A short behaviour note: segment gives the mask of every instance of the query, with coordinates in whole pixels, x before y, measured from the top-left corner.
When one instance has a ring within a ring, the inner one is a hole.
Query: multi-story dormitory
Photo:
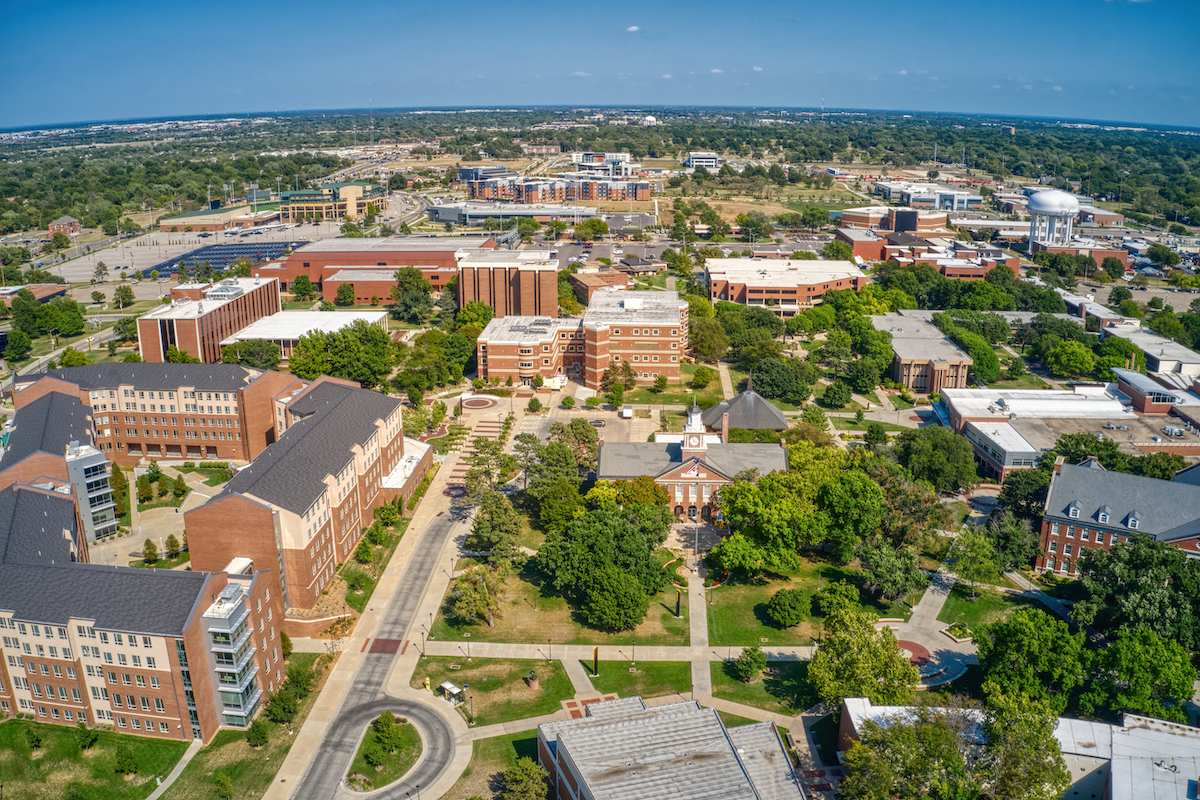
[[[400,401],[330,377],[308,382],[281,373],[220,364],[125,364],[121,363],[56,370],[30,383],[18,384],[15,399],[19,410],[14,437],[37,427],[21,422],[53,399],[59,408],[76,407],[76,413],[58,415],[73,422],[70,436],[94,462],[103,456],[125,467],[156,460],[213,459],[245,464],[217,497],[184,513],[192,567],[217,572],[238,556],[269,572],[268,583],[284,608],[311,609],[331,581],[336,565],[349,559],[377,507],[396,499],[407,501],[433,463],[430,446],[403,436]],[[45,465],[72,459],[66,433],[49,443],[22,444],[9,484],[48,474],[70,485],[66,467],[55,472]],[[111,533],[111,497],[99,477],[75,480],[74,495],[97,501],[98,529],[84,534],[85,542]],[[310,624],[296,620],[287,632],[307,636]],[[8,462],[0,462],[0,487],[5,485],[3,468]]]
[[[164,738],[210,740],[221,727],[245,727],[261,705],[262,695],[279,687],[283,674],[279,636],[284,618],[282,599],[270,572],[256,569],[247,559],[233,560],[216,572],[155,570],[91,565],[81,511],[90,511],[89,492],[71,481],[70,466],[81,450],[97,454],[79,398],[52,392],[18,410],[8,452],[0,465],[4,488],[0,488],[0,719],[24,712],[43,722],[111,726],[119,732]],[[36,442],[29,442],[36,422],[48,426]]]

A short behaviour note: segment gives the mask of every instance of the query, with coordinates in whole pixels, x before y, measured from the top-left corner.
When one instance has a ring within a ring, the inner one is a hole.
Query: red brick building
[[[221,364],[109,364],[51,370],[44,376],[27,376],[15,386],[14,402],[18,410],[51,391],[76,396],[90,409],[95,447],[122,466],[133,466],[145,458],[210,459],[251,462],[284,431],[276,406],[306,384],[287,374]]]
[[[460,308],[471,302],[481,302],[492,307],[497,317],[516,315],[558,317],[558,260],[550,258],[549,251],[496,251],[476,251],[465,255],[458,263],[458,302]]]
[[[206,363],[215,363],[221,360],[221,342],[257,321],[282,311],[279,283],[274,278],[227,278],[217,284],[205,283],[182,284],[172,289],[170,305],[155,308],[138,319],[138,342],[141,358],[148,363],[165,362],[168,349],[172,346]]]
[[[282,262],[274,262],[253,269],[254,277],[275,277],[279,282],[281,291],[288,292],[295,278],[305,274],[313,284],[322,287],[326,279],[347,268],[377,268],[395,283],[392,274],[399,267],[411,266],[419,269],[436,291],[441,291],[450,280],[458,275],[458,262],[470,251],[496,249],[496,243],[489,237],[447,237],[398,236],[386,238],[340,238],[321,240],[298,249]],[[325,293],[326,299],[332,300],[334,295]]]
[[[185,515],[193,567],[204,570],[235,555],[273,566],[286,607],[311,609],[336,575],[336,566],[350,559],[375,509],[396,498],[408,499],[432,464],[432,449],[414,441],[408,454],[401,421],[401,401],[337,380],[323,377],[298,393],[282,398],[277,407],[281,431],[277,441],[231,480],[219,495]],[[325,620],[311,631],[301,622],[288,622],[288,633],[306,636],[331,624]]]
[[[81,232],[82,228],[79,220],[69,216],[62,216],[50,223],[48,227],[48,233],[51,237],[56,233],[62,233],[69,236],[77,235]]]
[[[855,263],[846,261],[729,258],[710,258],[705,262],[711,302],[725,301],[766,308],[786,319],[818,304],[825,293],[834,290],[850,289],[858,290],[870,280]]]
[[[671,383],[678,383],[680,360],[687,350],[688,320],[687,304],[674,292],[633,292],[621,290],[596,291],[583,319],[560,319],[524,316],[495,318],[485,327],[478,340],[479,373],[482,378],[532,385],[537,375],[554,387],[568,378],[576,378],[590,388],[599,388],[602,376],[610,362],[627,362],[633,368],[639,384],[652,384],[659,375],[665,375]]]
[[[1107,471],[1091,458],[1078,465],[1065,464],[1060,456],[1054,466],[1041,527],[1041,551],[1036,560],[1036,569],[1074,577],[1079,573],[1078,563],[1085,550],[1108,549],[1138,533],[1184,551],[1192,557],[1200,557],[1200,486],[1195,484],[1194,470],[1186,470],[1172,481]]]

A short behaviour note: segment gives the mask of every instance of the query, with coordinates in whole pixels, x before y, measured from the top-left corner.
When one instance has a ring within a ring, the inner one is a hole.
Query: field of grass
[[[520,757],[537,759],[537,734],[535,730],[474,741],[471,761],[459,779],[444,797],[444,800],[468,800],[472,798],[497,796],[502,786],[503,772],[514,766]]]
[[[363,575],[362,584],[358,591],[347,590],[346,603],[360,614],[364,611],[378,582],[378,576],[382,575],[386,568],[407,527],[408,519],[400,519],[394,528],[389,528],[387,541],[381,546],[376,546],[377,570],[373,572],[370,566],[363,565],[352,560],[343,565],[342,572],[344,577],[347,570],[356,570]],[[382,555],[377,554],[382,550]]]
[[[989,388],[1008,389],[1049,389],[1051,386],[1034,374],[1028,372],[1016,379],[1000,379],[988,384]]]
[[[718,709],[718,714],[727,729],[755,723],[757,720],[752,719],[733,714]]]
[[[710,590],[710,604],[708,608],[709,638],[711,646],[780,645],[809,645],[816,638],[822,618],[814,606],[808,619],[791,628],[782,629],[767,615],[767,604],[774,593],[782,589],[799,589],[811,597],[816,593],[818,569],[824,584],[833,581],[845,581],[860,587],[860,603],[865,610],[882,618],[908,618],[911,614],[910,606],[900,601],[887,604],[878,601],[863,589],[864,574],[857,570],[805,559],[795,575],[769,575],[770,581],[764,585],[749,583],[730,583]]]
[[[721,402],[722,397],[719,381],[715,381],[703,390],[694,390],[690,387],[690,383],[676,384],[669,384],[666,390],[661,393],[657,393],[650,387],[640,386],[625,392],[625,402],[633,404],[670,405],[691,405],[694,396],[696,402],[704,409]]]
[[[816,704],[818,699],[807,679],[808,662],[769,662],[768,669],[759,680],[752,683],[745,683],[733,673],[732,662],[724,661],[710,663],[714,696],[777,713],[788,715],[794,715]]]
[[[144,503],[138,502],[137,508],[140,513],[146,511],[156,508],[180,508],[191,490],[190,487],[187,492],[182,496],[176,496],[171,490],[165,495]]]
[[[6,787],[8,797],[30,800],[59,800],[68,796],[89,800],[139,800],[150,794],[156,786],[156,777],[166,777],[187,748],[188,742],[174,740],[170,741],[99,731],[96,744],[86,752],[79,750],[75,727],[45,724],[22,720],[10,720],[0,725],[0,784]],[[123,745],[131,750],[137,763],[138,771],[129,778],[115,771],[117,748]],[[24,733],[28,728],[41,737],[41,746],[35,750],[31,749]]]
[[[889,399],[894,407],[899,410],[905,410],[915,407],[915,403],[904,399],[898,395],[890,395]]]
[[[938,620],[945,623],[964,622],[973,632],[983,625],[1004,619],[1014,610],[1022,606],[1042,607],[1039,604],[1022,596],[1001,592],[982,586],[976,588],[975,597],[972,601],[970,588],[959,582],[954,586],[941,612],[938,616]]]
[[[458,685],[469,684],[467,695],[472,697],[476,725],[486,725],[553,713],[561,709],[561,702],[574,697],[574,688],[561,661],[531,660],[468,659],[464,656],[457,657],[433,656],[418,661],[410,685],[414,688],[422,688],[427,677],[435,693],[442,682],[450,681]],[[536,691],[530,688],[527,680],[531,671],[536,672],[540,686]],[[468,701],[458,709],[469,722],[472,702]]]
[[[135,568],[173,569],[190,563],[190,555],[188,551],[183,551],[174,559],[168,558],[163,555],[157,561],[152,564],[148,564],[142,559],[131,560],[128,565]]]
[[[197,754],[163,796],[163,800],[212,800],[215,796],[214,777],[218,772],[229,776],[234,785],[234,798],[261,797],[270,785],[295,740],[295,735],[289,735],[287,726],[269,724],[269,739],[266,745],[256,750],[248,745],[244,731],[229,729],[218,732],[211,742]],[[293,725],[293,731],[299,731],[317,699],[319,690],[336,660],[336,654],[294,653],[288,660],[288,664],[306,664],[316,672],[315,690],[300,702]]]
[[[675,619],[675,588],[670,586],[657,596],[651,598],[649,611],[644,622],[632,631],[613,633],[597,631],[586,626],[580,613],[571,607],[565,598],[556,593],[546,577],[537,571],[531,561],[516,575],[510,578],[504,589],[503,604],[494,618],[494,627],[489,627],[484,623],[466,623],[447,617],[445,601],[435,620],[432,633],[435,639],[463,641],[466,632],[476,641],[527,643],[545,643],[548,638],[556,644],[594,644],[685,645],[689,643],[689,615],[687,597],[684,591],[681,618]]]
[[[639,696],[646,698],[691,691],[691,662],[666,662],[638,661],[635,668],[627,661],[601,661],[599,665],[599,677],[592,677],[591,682],[594,688],[603,693],[615,693],[622,697]],[[589,676],[593,665],[592,661],[580,661]]]
[[[402,735],[400,747],[394,752],[385,752],[383,764],[375,768],[366,762],[365,753],[375,742],[373,731],[369,730],[364,738],[352,763],[348,775],[364,775],[371,784],[365,790],[379,789],[392,783],[405,775],[420,757],[422,750],[422,741],[420,735],[413,725],[406,723],[399,726]],[[354,782],[361,787],[362,782]]]
[[[177,467],[178,471],[185,473],[195,473],[201,477],[206,485],[211,486],[216,486],[229,481],[232,477],[232,472],[229,468],[221,467],[212,467],[201,464],[195,467]]]

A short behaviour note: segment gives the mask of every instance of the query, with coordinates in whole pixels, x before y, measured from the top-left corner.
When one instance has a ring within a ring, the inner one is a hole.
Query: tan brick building
[[[599,388],[602,376],[611,361],[630,363],[641,385],[651,385],[659,375],[666,375],[670,382],[678,382],[680,359],[686,352],[688,336],[688,306],[675,292],[638,292],[610,289],[595,293],[583,319],[560,319],[525,316],[495,318],[487,325],[478,340],[479,375],[484,378],[531,385],[537,375],[556,387],[569,378],[575,378],[590,388]]]
[[[221,341],[257,321],[282,310],[279,282],[272,278],[227,278],[216,284],[206,283],[181,284],[171,290],[171,304],[150,310],[137,320],[139,352],[146,363],[163,363],[168,349],[173,346],[206,363],[217,363],[221,357]]]
[[[706,274],[712,302],[725,301],[766,308],[786,319],[819,303],[825,292],[846,289],[858,290],[870,280],[855,263],[844,261],[734,258],[713,258],[706,261]]]
[[[25,376],[16,386],[13,399],[18,410],[50,392],[60,392],[77,397],[90,408],[95,444],[110,460],[129,467],[145,458],[210,459],[252,461],[283,432],[276,419],[276,401],[306,385],[294,376],[233,365],[112,363],[52,370],[43,376]]]
[[[280,196],[280,215],[283,222],[321,219],[325,220],[360,219],[368,215],[370,206],[374,206],[377,214],[388,208],[388,193],[385,187],[363,182],[324,183],[320,189],[282,192]]]
[[[870,317],[875,330],[891,332],[894,355],[890,375],[891,379],[919,393],[934,393],[946,388],[966,388],[973,360],[932,324],[919,317],[905,315],[900,311]]]
[[[375,509],[396,498],[407,499],[432,464],[432,450],[426,445],[404,440],[400,401],[337,379],[322,378],[295,394],[280,399],[275,405],[280,433],[277,441],[231,480],[219,495],[185,515],[193,567],[208,570],[234,556],[247,557],[257,564],[270,564],[278,581],[287,608],[312,608],[335,576],[336,566],[350,559]],[[310,634],[301,627],[291,627],[289,633]]]
[[[558,317],[558,260],[550,257],[550,251],[479,251],[467,253],[458,263],[458,300],[460,308],[471,302],[481,302],[492,307],[497,317],[516,315]]]

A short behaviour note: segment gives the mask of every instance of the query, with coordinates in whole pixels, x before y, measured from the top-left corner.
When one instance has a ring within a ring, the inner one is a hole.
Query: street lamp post
[[[552,648],[552,639],[548,639],[548,661],[551,662],[553,661]]]

